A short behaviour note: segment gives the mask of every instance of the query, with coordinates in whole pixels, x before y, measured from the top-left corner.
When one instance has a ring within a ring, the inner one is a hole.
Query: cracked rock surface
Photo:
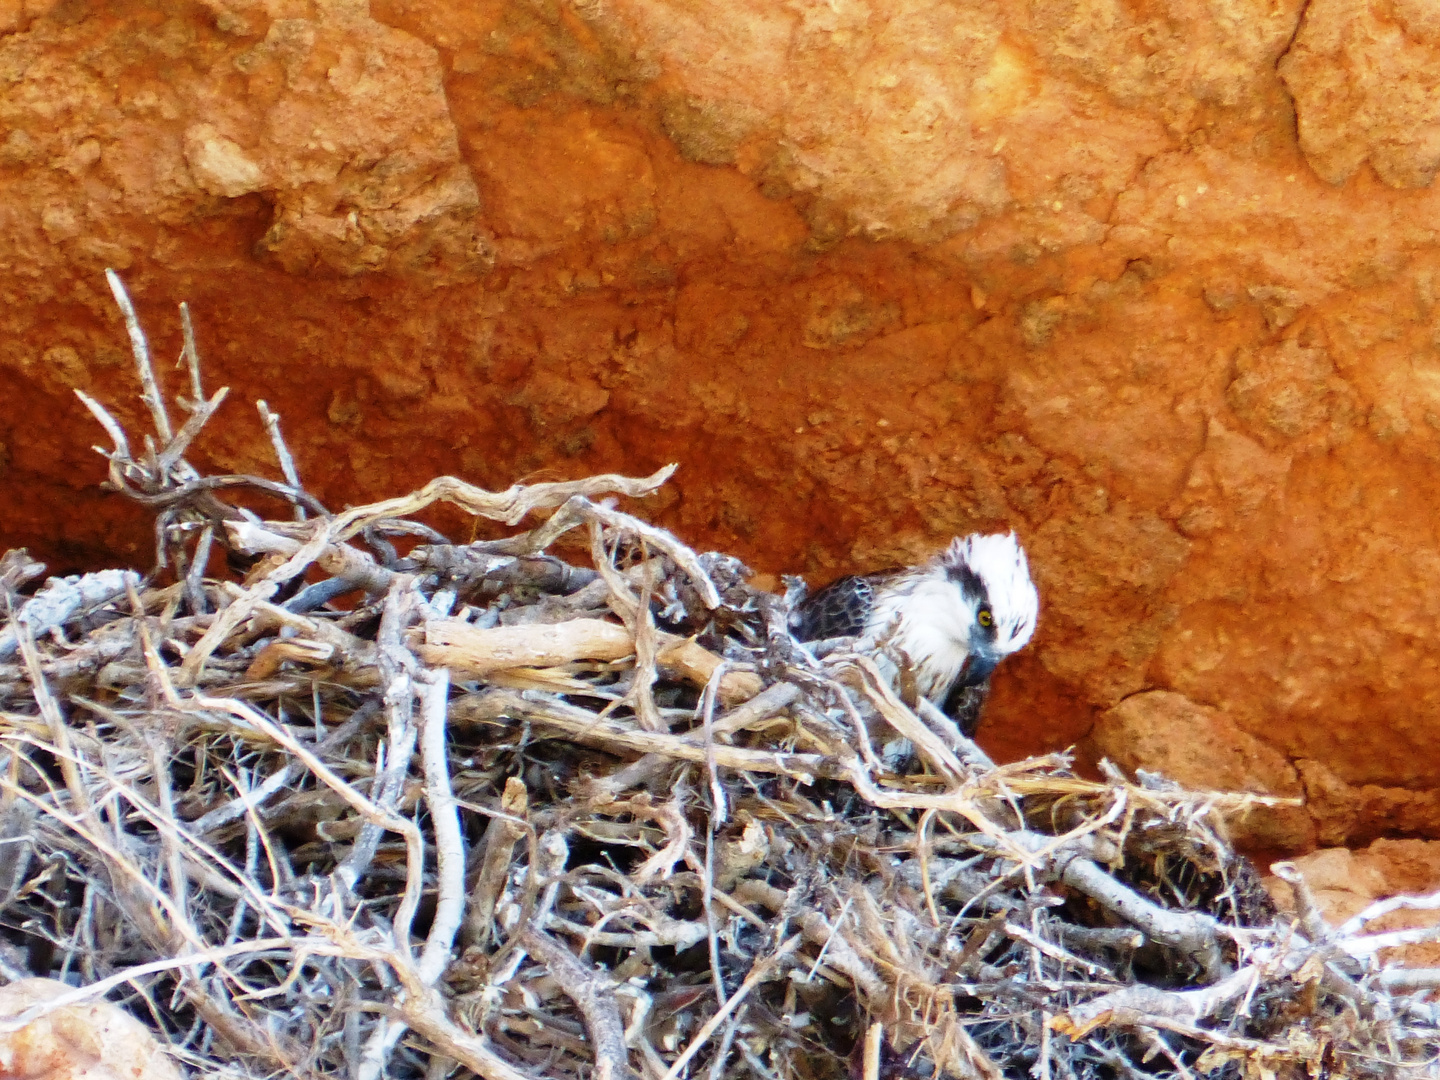
[[[0,546],[27,545],[59,571],[150,559],[149,522],[95,489],[104,469],[74,387],[142,410],[102,268],[122,270],[161,357],[179,354],[178,300],[190,301],[211,386],[231,385],[233,398],[195,453],[209,468],[274,473],[255,398],[279,411],[306,485],[333,506],[402,492],[446,471],[497,487],[525,475],[683,468],[643,512],[695,544],[735,552],[763,573],[804,572],[814,582],[919,558],[958,533],[1015,527],[1028,548],[1044,605],[1035,644],[1000,668],[981,740],[1004,757],[1076,744],[1152,769],[1175,757],[1163,725],[1195,747],[1188,783],[1243,782],[1308,799],[1258,842],[1298,848],[1401,833],[1440,837],[1440,517],[1440,194],[1439,20],[1421,0],[959,0],[790,0],[571,0],[0,0]]]

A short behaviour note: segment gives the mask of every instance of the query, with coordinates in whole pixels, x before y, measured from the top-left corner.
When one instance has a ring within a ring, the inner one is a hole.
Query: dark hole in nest
[[[12,945],[11,956],[23,955],[25,968],[33,975],[49,976],[55,966],[60,950],[65,947],[81,912],[84,895],[84,880],[62,855],[54,854],[44,860],[26,860],[23,880],[14,881],[16,888],[11,899],[0,912],[0,933]]]
[[[646,859],[646,852],[637,846],[609,843],[582,837],[571,840],[566,868],[572,870],[595,865],[603,866],[622,875],[627,875]]]

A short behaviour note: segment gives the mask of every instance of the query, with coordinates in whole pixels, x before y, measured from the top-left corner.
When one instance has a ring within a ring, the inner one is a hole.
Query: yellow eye
[[[990,628],[993,624],[993,617],[991,612],[987,609],[981,609],[977,616],[977,620],[980,626],[986,628]]]

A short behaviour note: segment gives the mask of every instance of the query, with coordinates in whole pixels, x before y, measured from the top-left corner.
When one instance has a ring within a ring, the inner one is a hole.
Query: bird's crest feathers
[[[1034,631],[1038,615],[1038,595],[1029,573],[1026,556],[1014,532],[1002,534],[976,534],[954,539],[937,561],[937,567],[956,579],[964,590],[966,578],[977,579],[989,601],[998,632],[997,637],[1005,653],[1014,652],[1028,642]]]

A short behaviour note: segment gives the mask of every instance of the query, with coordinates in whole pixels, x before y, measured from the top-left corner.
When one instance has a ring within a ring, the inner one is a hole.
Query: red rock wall
[[[1071,745],[1116,755],[1155,725],[1192,745],[1206,777],[1310,796],[1310,808],[1255,841],[1294,848],[1402,832],[1440,836],[1437,498],[1440,494],[1440,194],[1440,21],[1426,0],[960,0],[691,0],[174,0],[0,0],[0,545],[26,544],[61,567],[150,558],[146,519],[95,490],[103,469],[72,387],[138,406],[121,328],[100,271],[122,269],[162,356],[179,351],[175,302],[191,301],[211,383],[235,392],[195,457],[215,469],[274,472],[252,400],[277,407],[306,482],[332,505],[395,494],[444,471],[496,486],[525,475],[648,470],[673,459],[683,470],[647,512],[694,543],[736,551],[763,572],[804,571],[814,580],[918,557],[960,531],[1016,527],[1030,551],[1044,606],[1035,646],[1002,669],[983,736],[1002,755]]]

